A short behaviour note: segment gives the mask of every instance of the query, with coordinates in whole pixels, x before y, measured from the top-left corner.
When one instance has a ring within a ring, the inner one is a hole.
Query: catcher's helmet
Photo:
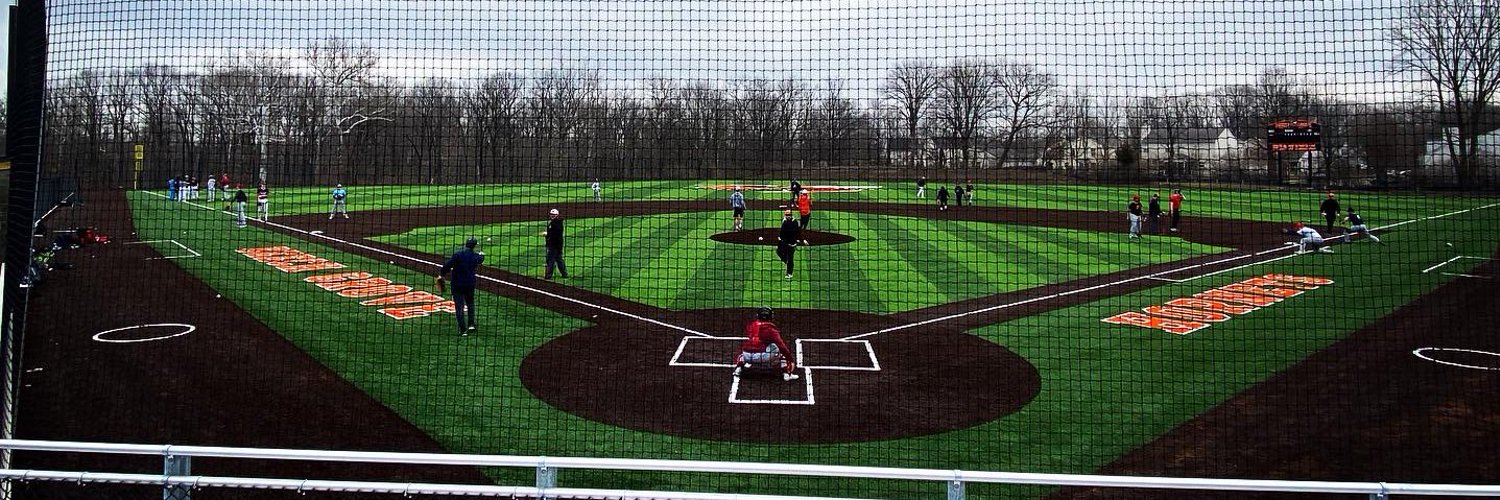
[[[772,318],[773,312],[771,308],[767,306],[762,306],[758,309],[756,317],[761,320],[768,320]]]
[[[465,241],[465,246],[468,248],[475,248],[478,243],[477,237],[471,236]]]

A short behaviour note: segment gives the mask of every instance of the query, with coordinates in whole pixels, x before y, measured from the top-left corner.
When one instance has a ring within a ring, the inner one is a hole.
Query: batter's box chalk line
[[[790,405],[815,405],[813,375],[813,370],[805,368],[799,368],[804,394],[804,399],[796,400],[756,399],[743,399],[739,397],[739,391],[743,378],[730,375],[732,379],[728,400],[729,403],[740,404],[767,404]],[[796,383],[773,378],[769,378],[764,380],[756,379],[748,383],[763,384],[785,384]]]
[[[810,369],[852,371],[881,371],[878,359],[869,340],[819,339],[797,339],[794,343],[796,360],[799,367]],[[742,337],[711,337],[683,336],[668,364],[674,367],[696,367],[729,369],[733,367],[731,360],[738,347],[746,338]],[[821,364],[811,365],[804,362],[809,351],[816,352],[820,349],[816,346],[829,344],[852,344],[862,347],[868,362],[864,364]],[[709,359],[703,359],[689,350],[689,343],[698,346],[708,343],[719,344],[709,348],[716,354]]]

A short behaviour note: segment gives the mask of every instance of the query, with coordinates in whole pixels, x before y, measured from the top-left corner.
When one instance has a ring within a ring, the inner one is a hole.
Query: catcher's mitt
[[[445,280],[440,276],[435,277],[435,285],[439,292],[445,292]]]

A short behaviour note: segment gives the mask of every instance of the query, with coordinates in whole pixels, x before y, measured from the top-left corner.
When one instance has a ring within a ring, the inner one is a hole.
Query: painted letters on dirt
[[[1159,330],[1179,335],[1185,335],[1250,312],[1285,300],[1333,283],[1332,279],[1278,274],[1266,274],[1195,294],[1190,298],[1180,298],[1168,301],[1164,304],[1145,307],[1140,312],[1130,311],[1105,318],[1100,321],[1112,324],[1127,325]]]
[[[359,303],[366,306],[387,306],[376,310],[380,313],[397,320],[427,316],[439,312],[453,313],[455,304],[435,294],[416,290],[412,286],[395,283],[388,279],[377,277],[367,272],[339,272],[306,277],[302,280],[346,298],[366,299]],[[265,263],[285,273],[294,273],[345,268],[345,265],[283,245],[268,247],[238,249],[237,252],[259,262]]]

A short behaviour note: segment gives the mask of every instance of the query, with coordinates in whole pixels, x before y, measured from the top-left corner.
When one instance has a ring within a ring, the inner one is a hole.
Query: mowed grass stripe
[[[712,283],[694,281],[692,270],[696,270],[709,253],[709,244],[714,242],[708,239],[709,232],[705,227],[713,221],[708,212],[693,212],[676,219],[661,240],[664,244],[659,252],[636,261],[637,273],[623,284],[628,288],[637,288],[648,291],[645,302],[655,304],[674,304],[684,289],[692,287],[710,287]]]
[[[753,249],[762,248],[754,246],[716,242],[712,242],[708,253],[697,263],[697,267],[690,275],[690,282],[695,285],[684,288],[675,298],[669,307],[679,310],[688,310],[719,307],[734,307],[744,305],[745,287],[751,265]]]
[[[810,271],[819,277],[820,281],[827,283],[828,289],[817,295],[816,304],[820,308],[866,312],[871,313],[885,313],[887,307],[880,293],[876,291],[870,278],[865,271],[863,263],[867,256],[855,253],[849,244],[818,247],[817,252],[820,258],[819,269]]]
[[[618,245],[613,243],[606,247],[595,245],[594,248],[604,248],[612,249],[606,255],[589,267],[589,286],[597,291],[618,295],[621,289],[631,290],[625,296],[639,299],[642,295],[624,286],[642,269],[639,262],[649,262],[658,258],[667,248],[662,242],[675,239],[677,229],[684,221],[696,215],[691,213],[676,213],[658,216],[636,217],[641,220],[641,224],[631,224],[629,233],[620,241],[629,243]],[[635,230],[643,230],[645,234],[636,233]]]
[[[1008,226],[1002,226],[992,229],[976,224],[969,226],[970,231],[954,235],[979,235],[972,239],[981,257],[1002,256],[998,261],[1011,263],[1021,266],[1026,274],[1041,283],[1053,283],[1070,280],[1081,272],[1060,257],[1069,253],[1064,248],[1044,242],[1034,237],[1030,228],[1016,228]],[[1012,281],[994,281],[1010,286]],[[1025,244],[1016,242],[1024,240]]]
[[[934,233],[931,221],[927,221],[927,230],[920,234],[909,226],[916,225],[917,219],[890,217],[866,219],[863,222],[873,229],[886,235],[885,240],[891,244],[891,248],[902,258],[912,263],[918,274],[925,280],[935,286],[934,292],[945,298],[944,302],[956,300],[967,296],[965,282],[963,278],[964,271],[952,265],[951,252],[932,244],[926,236]]]
[[[952,223],[932,223],[932,227],[940,233],[933,240],[943,242],[950,259],[967,269],[962,278],[967,282],[984,282],[994,284],[1002,284],[1006,287],[1029,287],[1046,283],[1047,277],[1032,272],[1023,265],[1018,267],[1018,262],[1005,257],[997,261],[991,258],[994,254],[979,241],[987,242],[1004,237],[1003,233],[1012,232],[1009,227],[992,224],[984,224],[989,230],[983,230],[974,223],[954,222]]]
[[[856,238],[855,247],[850,249],[863,257],[857,261],[865,275],[873,279],[871,286],[880,295],[882,303],[897,310],[904,310],[936,303],[926,297],[947,295],[938,289],[938,284],[922,278],[920,270],[915,267],[914,261],[904,258],[887,237],[869,221],[882,217],[854,213],[850,227]]]

